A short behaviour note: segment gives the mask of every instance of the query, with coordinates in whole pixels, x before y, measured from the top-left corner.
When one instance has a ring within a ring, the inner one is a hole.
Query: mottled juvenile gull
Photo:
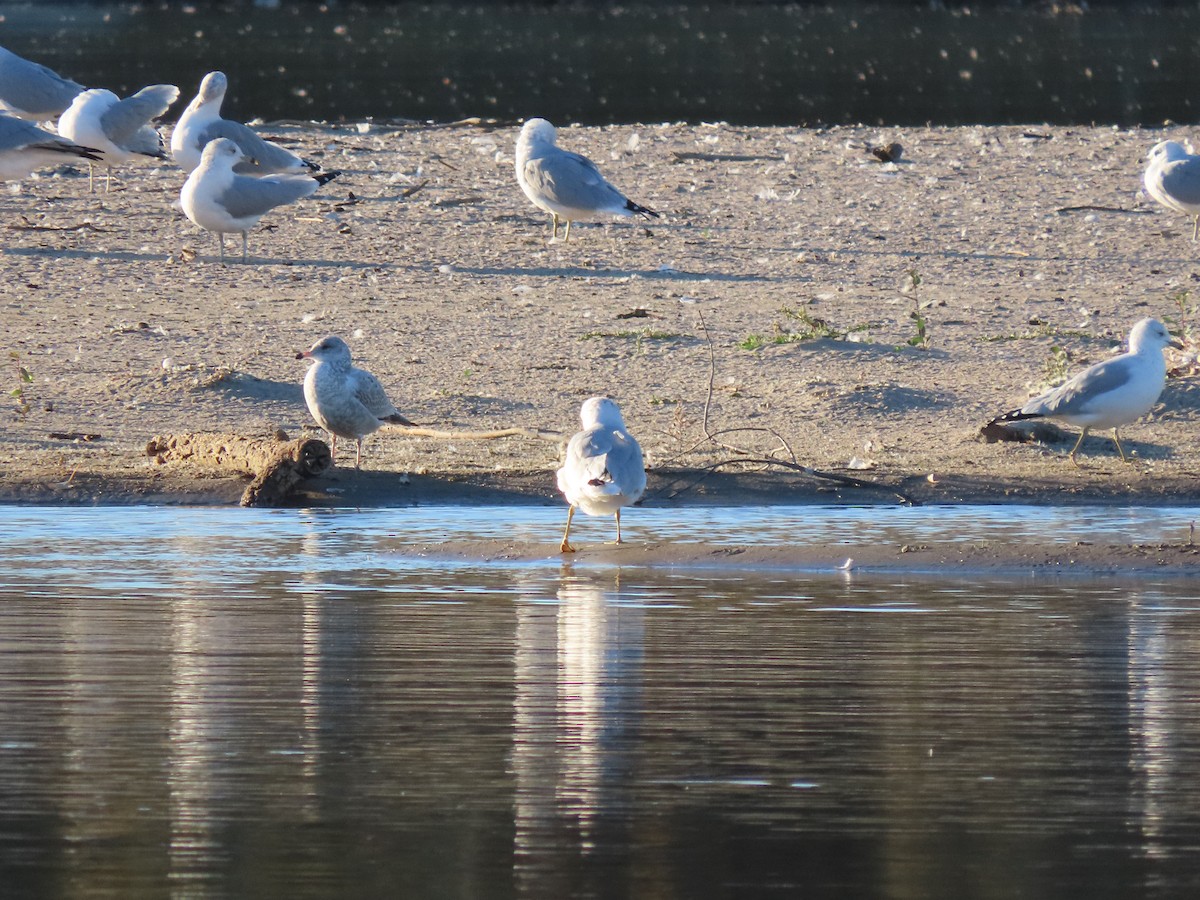
[[[557,472],[557,484],[570,506],[560,550],[564,553],[575,552],[569,541],[571,523],[576,507],[591,516],[614,514],[616,519],[617,543],[621,543],[620,519],[622,507],[635,503],[646,490],[646,476],[642,453],[639,444],[628,432],[617,404],[613,400],[603,397],[593,397],[583,403],[580,414],[583,430],[575,434],[568,444],[565,463]]]
[[[85,88],[81,85],[61,76],[45,66],[25,59],[0,46],[0,108],[20,118],[36,122],[52,120],[68,108],[74,98]]]
[[[1154,199],[1167,208],[1192,217],[1194,221],[1193,242],[1200,233],[1200,156],[1190,152],[1190,145],[1174,141],[1164,141],[1155,145],[1148,155],[1148,164],[1143,180],[1147,191]]]
[[[1123,461],[1128,461],[1119,439],[1118,427],[1133,422],[1148,413],[1157,401],[1165,385],[1166,365],[1162,351],[1167,346],[1181,347],[1158,320],[1146,318],[1136,323],[1130,332],[1128,352],[1090,366],[1053,390],[1030,400],[1022,407],[994,419],[993,424],[1035,418],[1055,418],[1083,429],[1068,457],[1077,465],[1076,452],[1091,429],[1112,429],[1114,441]]]
[[[189,175],[181,192],[180,199],[183,210],[190,220],[201,227],[219,234],[220,258],[224,260],[223,237],[225,233],[241,233],[243,240],[243,262],[247,259],[247,232],[256,225],[262,216],[273,208],[310,196],[321,186],[337,176],[340,172],[328,172],[315,175],[273,175],[260,178],[236,174],[233,168],[246,157],[237,144],[226,138],[219,138],[208,143],[203,152],[200,165]]]
[[[146,87],[124,100],[106,89],[90,89],[79,94],[59,119],[58,130],[61,135],[79,144],[97,149],[102,155],[102,163],[107,169],[106,191],[110,185],[112,166],[129,161],[138,155],[161,159],[166,159],[161,135],[151,123],[155,119],[163,115],[180,94],[178,88],[172,85],[159,84]]]
[[[234,141],[247,157],[234,168],[240,174],[260,175],[269,174],[306,174],[320,169],[319,165],[305,160],[274,143],[265,140],[246,125],[222,118],[220,112],[227,88],[227,79],[223,73],[216,71],[207,74],[202,81],[197,95],[188,106],[173,130],[171,141],[171,154],[176,163],[189,174],[199,165],[204,147],[212,140],[222,137]]]
[[[556,146],[556,128],[544,118],[534,118],[524,123],[517,142],[515,157],[516,176],[521,189],[532,203],[552,216],[552,239],[556,237],[560,219],[566,222],[564,241],[569,241],[571,222],[605,213],[629,217],[635,214],[657,218],[659,214],[628,199],[602,176],[593,162],[582,155],[562,150]]]
[[[337,437],[354,439],[357,445],[356,470],[361,464],[363,439],[387,423],[414,427],[413,423],[400,414],[388,398],[382,385],[373,374],[353,366],[349,346],[338,336],[329,336],[315,343],[310,350],[297,353],[296,359],[309,358],[316,360],[305,375],[304,396],[309,410],[316,422],[331,435],[331,455],[336,458]]]
[[[89,161],[100,160],[100,156],[90,148],[80,146],[41,129],[30,122],[0,112],[0,181],[22,179],[35,169],[76,162],[81,159]]]

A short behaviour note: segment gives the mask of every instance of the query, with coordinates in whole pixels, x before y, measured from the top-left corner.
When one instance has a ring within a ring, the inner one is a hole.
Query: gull
[[[259,178],[235,173],[235,166],[247,158],[238,145],[228,138],[218,138],[205,145],[200,164],[188,177],[181,191],[180,199],[183,210],[189,219],[198,226],[218,234],[221,260],[225,259],[223,241],[224,233],[241,233],[243,240],[243,263],[247,258],[247,232],[256,225],[262,216],[273,208],[310,196],[322,185],[338,176],[340,172],[327,172],[314,175],[275,175]]]
[[[320,169],[319,165],[302,159],[279,145],[266,141],[246,125],[222,118],[219,112],[227,90],[227,77],[218,70],[207,74],[201,82],[198,93],[186,109],[173,130],[171,140],[171,154],[177,164],[189,174],[200,164],[202,152],[207,143],[219,137],[227,138],[235,142],[247,157],[234,168],[240,174],[260,175],[281,173],[306,174]]]
[[[1035,418],[1055,418],[1083,429],[1068,457],[1078,467],[1075,454],[1091,429],[1112,429],[1114,441],[1123,461],[1129,461],[1119,439],[1119,427],[1133,422],[1148,413],[1157,401],[1165,385],[1166,365],[1162,351],[1167,346],[1182,348],[1181,344],[1172,338],[1164,324],[1152,318],[1145,318],[1136,323],[1130,331],[1128,352],[1095,364],[1077,374],[1060,386],[1027,402],[1024,406],[996,418],[993,424]]]
[[[83,160],[94,161],[102,159],[93,149],[75,144],[40,128],[30,122],[0,112],[0,181],[20,180],[38,168]]]
[[[331,457],[336,457],[337,437],[355,439],[357,447],[356,469],[360,468],[363,439],[386,423],[415,427],[413,423],[400,414],[388,398],[382,385],[372,373],[353,366],[350,348],[341,337],[329,336],[318,341],[308,350],[296,354],[297,359],[309,358],[316,361],[307,371],[304,381],[304,395],[308,409],[320,427],[330,434],[332,441]]]
[[[532,203],[552,216],[552,240],[556,237],[560,219],[566,222],[564,242],[568,241],[572,222],[605,213],[629,217],[635,214],[658,218],[659,214],[628,199],[602,176],[593,162],[582,155],[562,150],[556,146],[556,128],[544,118],[534,118],[524,123],[516,145],[516,176],[521,189]]]
[[[85,146],[94,147],[102,154],[102,163],[107,169],[106,192],[110,186],[112,165],[128,162],[138,155],[165,160],[162,137],[150,122],[164,114],[179,95],[179,89],[172,85],[159,84],[146,87],[124,100],[106,89],[90,89],[79,94],[60,118],[58,128],[60,135]],[[88,187],[95,188],[90,178]]]
[[[1190,144],[1173,141],[1164,141],[1155,145],[1148,155],[1149,162],[1143,178],[1147,192],[1164,207],[1191,216],[1194,221],[1193,242],[1200,236],[1200,155],[1192,154]]]
[[[628,432],[617,404],[607,397],[593,397],[583,403],[580,414],[583,430],[575,434],[568,443],[565,463],[557,472],[557,485],[569,504],[566,527],[560,549],[564,553],[575,552],[568,539],[572,520],[576,507],[591,516],[614,514],[616,519],[617,544],[621,544],[620,509],[641,499],[646,487],[646,474],[640,445]]]
[[[45,66],[25,59],[0,46],[0,108],[20,118],[36,122],[48,121],[55,118],[68,108],[74,98],[84,90],[83,86],[71,80],[64,78]]]

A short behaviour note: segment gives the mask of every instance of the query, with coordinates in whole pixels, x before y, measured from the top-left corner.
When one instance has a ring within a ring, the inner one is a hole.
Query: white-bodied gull
[[[111,184],[111,168],[139,156],[166,159],[162,137],[151,122],[163,115],[180,94],[178,88],[172,85],[159,84],[146,87],[124,100],[106,89],[90,89],[79,94],[59,119],[58,130],[61,135],[79,144],[95,148],[102,154],[102,164],[107,168],[106,191]]]
[[[378,379],[371,373],[353,366],[351,352],[344,340],[336,336],[329,336],[317,342],[308,350],[296,354],[296,359],[309,358],[315,361],[306,374],[304,381],[304,395],[308,409],[320,427],[330,434],[332,442],[331,455],[336,458],[337,437],[355,440],[357,446],[356,469],[361,466],[362,446],[365,437],[379,429],[384,424],[415,425],[396,410]]]
[[[220,112],[227,88],[227,77],[218,70],[207,74],[201,82],[198,93],[185,110],[172,132],[171,153],[174,160],[185,172],[191,172],[199,165],[204,147],[212,140],[223,137],[234,141],[247,157],[234,168],[240,174],[258,175],[283,173],[304,174],[319,170],[320,166],[305,160],[274,143],[265,140],[246,125],[222,118]]]
[[[1167,208],[1192,217],[1194,222],[1193,241],[1200,235],[1200,155],[1192,154],[1190,145],[1174,141],[1164,141],[1155,145],[1148,155],[1148,164],[1143,180],[1147,191],[1154,199]]]
[[[552,239],[556,238],[560,220],[567,222],[564,241],[569,241],[571,222],[605,213],[629,217],[635,214],[657,218],[660,214],[628,199],[602,176],[593,162],[582,155],[565,151],[556,146],[556,128],[544,118],[534,118],[527,121],[522,128],[516,145],[515,166],[518,183],[529,201],[552,216]]]
[[[188,177],[179,196],[183,210],[190,220],[200,227],[218,234],[220,246],[220,258],[224,260],[224,233],[241,233],[243,240],[243,262],[247,259],[247,232],[256,225],[263,215],[272,209],[312,195],[319,187],[337,176],[339,172],[326,172],[314,175],[274,175],[261,178],[237,174],[233,169],[246,157],[238,145],[228,138],[219,138],[208,143],[203,152],[200,164]]]
[[[607,397],[593,397],[583,403],[580,415],[583,430],[575,434],[568,443],[564,465],[557,471],[557,485],[569,504],[568,516],[560,550],[564,553],[575,552],[569,541],[570,527],[576,507],[591,516],[615,515],[618,545],[621,543],[620,517],[622,507],[632,504],[641,498],[646,488],[646,474],[640,445],[628,432],[617,404]]]
[[[992,420],[997,423],[1044,417],[1058,419],[1083,429],[1068,458],[1078,466],[1075,454],[1091,429],[1112,429],[1114,442],[1123,461],[1128,461],[1119,439],[1119,427],[1133,422],[1148,413],[1157,401],[1165,385],[1166,365],[1162,350],[1168,346],[1182,346],[1169,333],[1164,323],[1147,317],[1134,324],[1130,334],[1128,352],[1090,366],[1060,386],[1029,401],[1023,406]]]
[[[24,178],[36,169],[81,161],[97,161],[102,157],[90,148],[80,146],[42,129],[32,123],[0,112],[0,181],[17,180]]]
[[[84,90],[83,86],[58,74],[45,66],[26,59],[0,46],[0,108],[20,118],[36,122],[44,122],[55,118],[68,108],[75,97]]]

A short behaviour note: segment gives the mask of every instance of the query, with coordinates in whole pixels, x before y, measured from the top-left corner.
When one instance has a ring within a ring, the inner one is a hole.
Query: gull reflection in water
[[[531,592],[519,608],[515,656],[514,769],[516,780],[515,825],[515,865],[523,884],[547,890],[546,878],[566,877],[561,858],[586,856],[597,843],[600,830],[622,828],[624,797],[633,739],[638,726],[644,633],[644,610],[621,593],[618,574],[577,577],[567,569],[554,597]]]

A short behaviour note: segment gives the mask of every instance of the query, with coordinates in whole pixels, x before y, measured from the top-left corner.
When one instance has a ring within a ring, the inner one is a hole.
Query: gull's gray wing
[[[387,396],[384,388],[377,378],[370,372],[356,368],[351,368],[348,380],[353,396],[377,418],[384,418],[397,412],[394,406]]]
[[[1165,164],[1161,170],[1161,185],[1164,192],[1176,201],[1191,206],[1200,206],[1200,157],[1193,157]]]
[[[1130,381],[1133,373],[1133,360],[1128,356],[1121,356],[1092,366],[1079,373],[1054,390],[1029,402],[1022,408],[1021,412],[1048,415],[1074,415],[1086,412],[1087,405],[1098,397],[1120,388]]]
[[[315,179],[305,176],[274,176],[259,178],[235,174],[233,184],[215,200],[233,218],[238,219],[262,215],[271,209],[311,195],[319,185]]]
[[[217,138],[226,138],[234,141],[247,156],[256,161],[257,165],[247,161],[239,162],[234,171],[243,174],[280,172],[308,167],[304,161],[289,151],[263,138],[246,125],[228,120],[220,119],[211,123],[198,133],[196,143],[200,150],[209,142]]]
[[[75,96],[84,90],[83,86],[59,75],[51,69],[8,52],[0,52],[0,99],[14,108],[35,113],[49,112],[60,113],[70,105]]]
[[[172,85],[153,85],[144,88],[133,95],[114,104],[101,115],[100,122],[104,132],[115,145],[137,152],[148,152],[146,146],[150,134],[158,135],[148,125],[152,120],[163,115],[179,95],[179,89]],[[156,136],[154,150],[160,150]]]
[[[0,117],[0,151],[15,150],[34,145],[53,142],[70,143],[26,121],[3,113]]]
[[[602,427],[596,427],[576,434],[568,444],[566,466],[586,476],[586,480],[610,480],[626,492],[635,493],[645,488],[645,468],[640,446],[631,436]]]
[[[571,209],[596,210],[606,210],[614,207],[623,208],[627,202],[626,198],[614,187],[606,181],[592,162],[583,156],[555,149],[544,156],[529,160],[524,166],[524,175],[531,187],[549,201]]]

